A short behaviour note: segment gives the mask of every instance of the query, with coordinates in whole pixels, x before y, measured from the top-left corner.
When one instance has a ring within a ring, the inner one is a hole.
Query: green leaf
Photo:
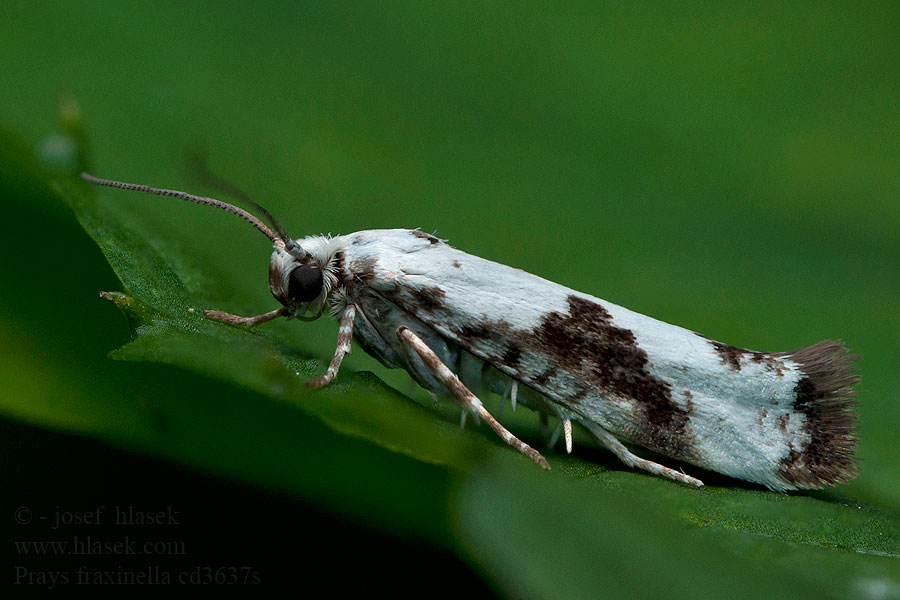
[[[574,459],[554,460],[554,468],[567,472],[565,478],[536,477],[501,459],[470,477],[459,489],[456,504],[460,538],[476,559],[474,563],[494,580],[508,597],[551,598],[658,598],[662,597],[763,598],[881,597],[872,590],[897,590],[900,525],[896,514],[834,495],[822,497],[792,496],[730,486],[690,490],[648,477],[603,469]]]

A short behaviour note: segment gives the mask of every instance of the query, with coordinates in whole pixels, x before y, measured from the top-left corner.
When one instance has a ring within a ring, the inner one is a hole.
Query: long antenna
[[[282,226],[269,211],[254,201],[240,188],[214,173],[207,165],[204,154],[198,152],[192,154],[190,158],[193,174],[199,182],[233,197],[251,206],[264,216],[274,228],[289,249],[294,245],[292,238],[288,235]]]
[[[87,181],[99,185],[129,190],[144,192],[157,195],[173,197],[203,205],[216,207],[238,216],[255,227],[274,242],[285,240],[278,236],[267,226],[256,217],[244,210],[228,203],[211,198],[194,195],[179,191],[159,188],[143,185],[98,178],[84,172],[80,176]]]

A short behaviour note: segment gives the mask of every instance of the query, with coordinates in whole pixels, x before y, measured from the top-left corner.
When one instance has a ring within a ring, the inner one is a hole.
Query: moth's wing
[[[406,230],[395,230],[393,240],[380,240],[369,285],[405,313],[412,315],[448,340],[588,421],[641,446],[703,467],[779,489],[828,485],[841,482],[855,475],[852,455],[855,442],[855,416],[852,410],[852,368],[844,346],[831,342],[789,353],[760,353],[734,348],[511,267],[469,255],[439,241],[425,241]]]

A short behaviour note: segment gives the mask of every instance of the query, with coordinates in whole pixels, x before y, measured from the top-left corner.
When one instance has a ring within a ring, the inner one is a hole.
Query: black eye
[[[317,267],[308,265],[302,265],[292,270],[289,276],[288,293],[289,298],[296,302],[309,302],[318,297],[321,292],[323,284],[323,278],[321,270]]]

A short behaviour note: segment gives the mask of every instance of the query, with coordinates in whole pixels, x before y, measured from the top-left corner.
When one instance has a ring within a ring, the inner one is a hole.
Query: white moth
[[[790,352],[769,353],[738,349],[576,291],[523,271],[467,254],[418,229],[367,230],[337,237],[290,238],[266,210],[251,202],[272,224],[275,232],[248,212],[221,201],[168,190],[82,176],[96,184],[166,195],[227,210],[250,222],[274,243],[269,270],[269,288],[282,307],[251,318],[206,310],[205,316],[233,324],[252,326],[280,317],[312,320],[327,312],[340,320],[336,351],[324,376],[306,383],[317,388],[332,382],[353,340],[388,367],[405,369],[422,386],[433,393],[453,396],[464,408],[488,424],[508,444],[547,469],[545,457],[502,427],[475,396],[484,388],[560,420],[568,452],[572,449],[572,422],[580,424],[627,465],[699,488],[701,480],[633,454],[619,439],[693,465],[780,490],[820,487],[844,483],[855,477],[856,418],[852,387],[857,381],[848,352],[839,341],[826,341]]]

